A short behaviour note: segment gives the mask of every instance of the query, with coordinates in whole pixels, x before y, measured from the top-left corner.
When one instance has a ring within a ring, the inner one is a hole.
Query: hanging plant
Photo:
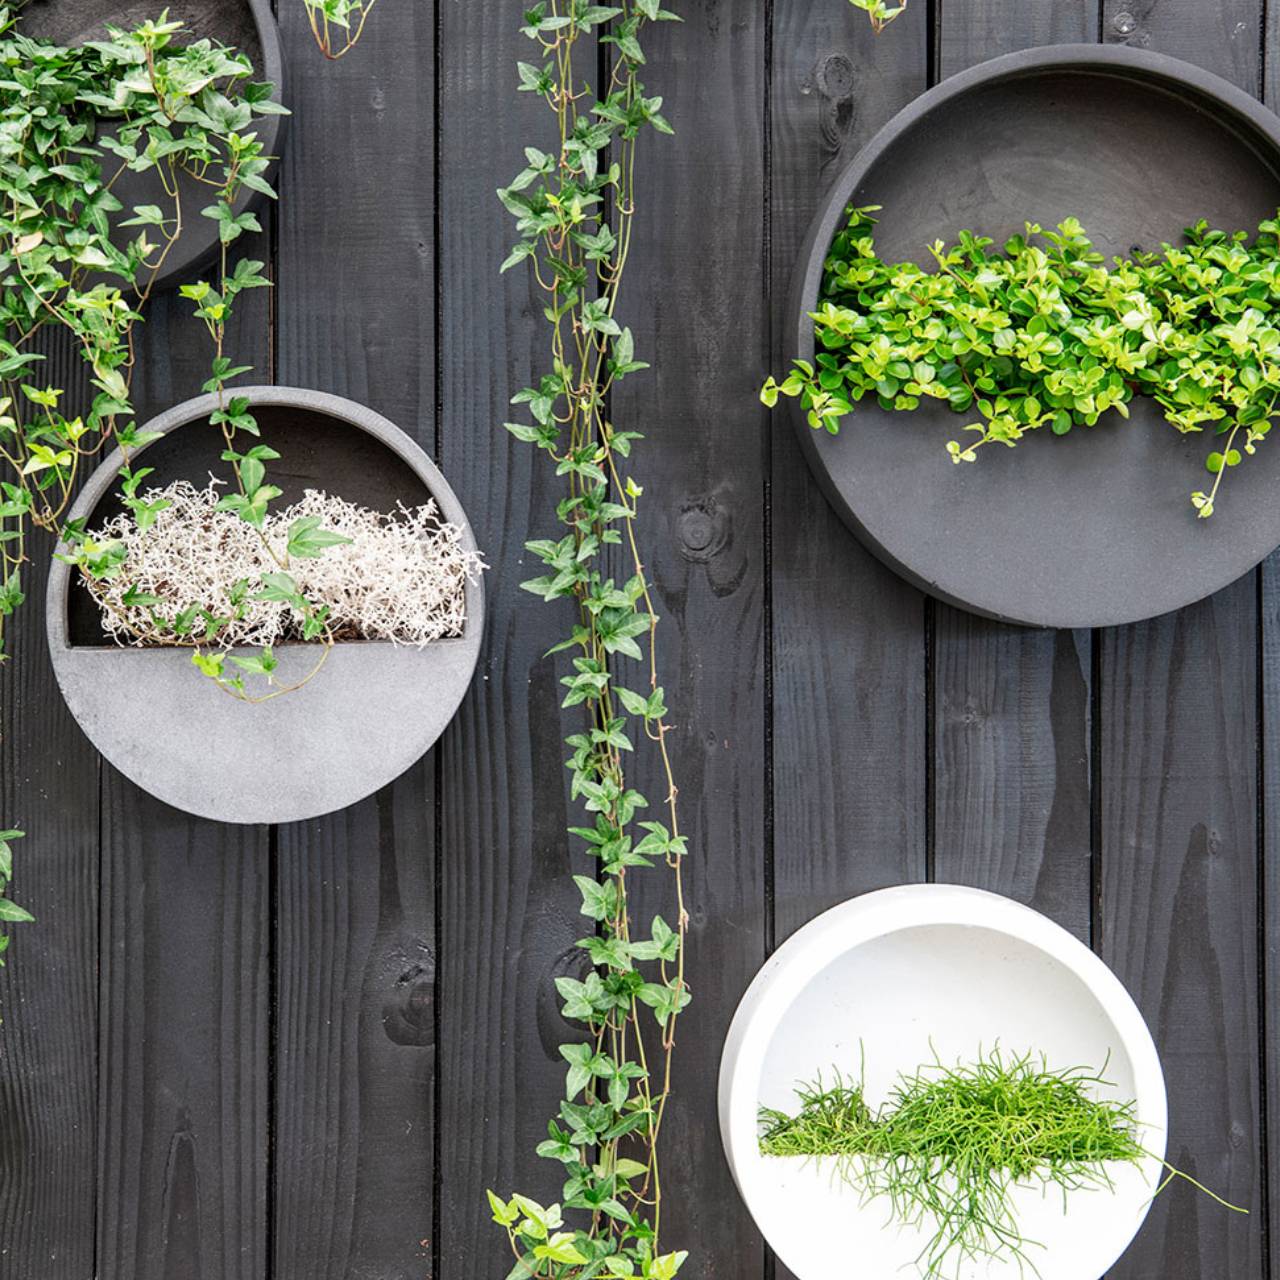
[[[312,33],[317,45],[326,58],[337,61],[354,47],[363,34],[365,23],[378,0],[304,0]]]
[[[1280,220],[1265,219],[1251,244],[1246,232],[1213,230],[1204,221],[1186,230],[1186,244],[1106,262],[1075,218],[1049,231],[1032,222],[993,253],[993,239],[965,231],[952,247],[938,241],[930,247],[937,269],[880,260],[874,248],[872,208],[851,208],[828,253],[814,326],[819,351],[813,363],[802,361],[781,381],[767,380],[761,398],[771,407],[781,395],[799,399],[811,426],[835,433],[860,399],[873,396],[883,409],[912,410],[929,398],[946,402],[954,412],[978,417],[962,429],[971,436],[945,446],[955,463],[976,463],[979,449],[994,443],[1013,449],[1031,432],[1059,435],[1095,425],[1110,410],[1127,419],[1134,395],[1151,396],[1180,435],[1210,431],[1222,442],[1205,454],[1212,485],[1189,496],[1200,518],[1213,516],[1224,474],[1254,454],[1268,434],[1280,399],[1280,330],[1272,321],[1272,301],[1280,290]]]
[[[642,130],[670,131],[657,97],[646,97],[638,76],[644,58],[639,40],[650,23],[675,19],[654,0],[629,0],[612,7],[579,0],[550,0],[527,9],[522,30],[537,49],[536,61],[519,63],[520,89],[543,97],[558,125],[556,150],[526,147],[527,166],[499,196],[516,221],[519,238],[502,270],[527,262],[544,297],[550,351],[547,372],[512,399],[528,408],[532,422],[506,424],[511,434],[541,450],[565,486],[556,510],[562,533],[526,544],[547,570],[523,587],[549,602],[573,602],[571,634],[552,650],[572,654],[563,706],[582,708],[583,728],[568,739],[572,798],[582,803],[587,819],[570,831],[596,861],[596,874],[574,876],[592,932],[578,943],[594,966],[585,979],[558,978],[564,1016],[584,1028],[582,1036],[559,1047],[567,1069],[563,1101],[537,1154],[559,1165],[564,1181],[562,1203],[544,1207],[531,1197],[488,1195],[495,1220],[507,1233],[515,1259],[510,1278],[674,1277],[687,1256],[661,1241],[660,1135],[669,1100],[676,1020],[691,998],[684,970],[686,915],[680,871],[688,847],[679,825],[664,692],[658,681],[655,643],[658,620],[636,528],[641,487],[625,472],[638,432],[616,428],[608,404],[615,383],[647,367],[637,356],[631,331],[619,321],[619,298],[636,212],[635,148]],[[662,820],[644,819],[648,801],[627,783],[627,763],[638,743],[657,753],[664,788]],[[635,872],[660,867],[669,873],[669,912],[639,920],[630,896]],[[593,82],[600,44],[611,54],[602,84]]]
[[[223,673],[220,655],[208,654],[243,603],[230,595],[222,611],[202,613],[188,629],[176,624],[184,604],[151,595],[131,578],[128,551],[119,539],[92,539],[67,513],[84,466],[111,444],[122,450],[122,500],[138,530],[149,530],[172,500],[142,487],[150,469],[133,467],[130,456],[151,438],[137,427],[130,395],[136,357],[134,331],[169,255],[193,218],[211,219],[218,232],[215,277],[182,287],[208,330],[212,352],[207,390],[218,397],[213,421],[222,434],[235,489],[217,504],[262,533],[274,489],[265,477],[272,450],[240,440],[258,434],[256,423],[227,385],[244,371],[225,350],[228,319],[241,292],[269,285],[258,260],[230,261],[230,249],[241,236],[261,228],[246,199],[250,192],[273,196],[255,120],[285,110],[271,99],[272,85],[254,82],[247,57],[206,39],[182,44],[183,26],[162,17],[71,49],[22,35],[14,10],[2,9],[0,24],[0,326],[0,484],[0,660],[4,659],[4,622],[24,603],[23,576],[37,531],[49,535],[89,584],[117,583],[129,604],[128,625],[142,642],[187,644],[195,665],[235,696],[249,698],[242,676]],[[41,379],[41,334],[63,331],[85,364],[85,383],[72,394]],[[112,190],[126,172],[154,176],[164,202],[125,208]],[[272,556],[317,553],[330,536],[313,527]],[[11,832],[0,838],[0,889],[12,877]],[[0,922],[30,918],[15,904],[0,897]],[[237,590],[245,600],[271,586],[265,575]],[[323,627],[323,615],[302,599],[299,606]],[[270,681],[269,662],[259,659],[256,673]],[[192,190],[200,193],[201,207],[187,208]],[[78,412],[66,405],[68,397],[88,404]]]

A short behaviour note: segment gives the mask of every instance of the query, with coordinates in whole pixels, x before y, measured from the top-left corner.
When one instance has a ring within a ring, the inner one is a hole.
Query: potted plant
[[[29,0],[20,9],[15,30],[34,39],[37,48],[64,48],[63,71],[78,64],[90,72],[89,80],[64,110],[89,127],[92,148],[100,158],[104,182],[120,208],[107,211],[114,243],[124,248],[140,226],[151,227],[157,250],[141,265],[134,284],[147,293],[189,281],[217,257],[220,225],[203,214],[222,158],[204,134],[231,125],[242,130],[251,127],[266,165],[241,179],[230,203],[235,214],[262,209],[287,136],[287,114],[277,107],[283,86],[284,66],[278,27],[268,0],[241,0],[229,5],[200,0],[165,7],[120,0]],[[209,76],[220,97],[251,106],[253,121],[213,114],[203,121],[187,117],[222,102],[219,97],[188,92]],[[145,65],[146,49],[133,36],[151,25],[166,33],[153,49],[155,75],[130,80]],[[146,87],[148,80],[164,86],[164,93],[140,92],[130,84]],[[138,222],[139,210],[161,210],[161,218]],[[114,271],[103,278],[120,283]],[[158,23],[147,22],[163,9]]]
[[[721,1134],[738,1189],[771,1245],[802,1280],[831,1275],[840,1259],[856,1257],[867,1280],[887,1279],[914,1265],[922,1277],[1041,1275],[1046,1280],[1092,1280],[1110,1267],[1134,1237],[1166,1176],[1180,1176],[1164,1163],[1168,1111],[1163,1073],[1149,1029],[1119,980],[1084,944],[1038,912],[995,894],[953,885],[911,885],[869,893],[828,911],[797,932],[774,954],[744,995],[726,1039],[719,1084]]]
[[[92,475],[68,517],[75,534],[55,561],[47,589],[47,629],[55,672],[72,713],[99,750],[139,785],[176,807],[224,822],[298,821],[350,805],[394,779],[432,746],[457,709],[478,659],[484,612],[479,556],[462,508],[435,465],[403,431],[371,410],[339,397],[286,387],[236,388],[225,412],[256,431],[240,463],[243,493],[228,484],[193,484],[190,477],[217,474],[226,443],[207,424],[220,410],[216,395],[174,407],[146,426],[147,445],[127,457],[119,449]],[[269,487],[258,462],[279,459]],[[146,705],[149,732],[139,733],[137,706]]]
[[[1274,175],[1280,160],[1280,120],[1238,88],[1188,63],[1130,47],[1059,45],[1006,55],[959,73],[912,101],[870,141],[831,185],[799,256],[784,330],[789,369],[764,385],[766,404],[787,395],[806,458],[833,506],[870,550],[921,589],[953,604],[1009,622],[1070,628],[1128,623],[1190,604],[1235,580],[1280,544],[1280,511],[1269,499],[1277,463],[1264,444],[1280,388],[1270,302],[1277,261]]]

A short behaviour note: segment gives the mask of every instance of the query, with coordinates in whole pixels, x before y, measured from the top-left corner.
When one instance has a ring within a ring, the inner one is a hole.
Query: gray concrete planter
[[[107,25],[128,29],[156,16],[167,6],[172,20],[182,20],[196,38],[210,38],[248,54],[254,66],[253,80],[274,83],[276,101],[284,101],[284,66],[279,31],[269,0],[171,0],[167,5],[149,0],[28,0],[20,19],[21,32],[69,46],[105,37]],[[218,243],[217,225],[199,212],[210,203],[208,187],[189,179],[179,184],[183,210],[183,229],[166,258],[155,287],[164,290],[189,281],[214,258]],[[134,206],[156,204],[165,209],[170,204],[155,173],[124,172],[113,189],[126,208],[116,217],[125,218]],[[256,116],[253,127],[269,156],[279,158],[287,135],[287,116]],[[237,204],[237,211],[264,206],[267,197],[245,190]],[[278,165],[273,164],[266,176],[271,181]]]
[[[1070,628],[1122,624],[1174,610],[1215,592],[1250,570],[1280,543],[1280,505],[1274,501],[1280,451],[1272,442],[1231,475],[1213,519],[1197,520],[1188,498],[1204,486],[1211,435],[1179,436],[1149,398],[1135,398],[1129,424],[1115,414],[1060,438],[1038,433],[1014,450],[994,449],[973,465],[954,466],[944,449],[968,420],[931,400],[912,412],[884,411],[869,399],[858,405],[837,436],[812,431],[794,401],[789,403],[804,452],[829,501],[861,541],[901,576],[944,601],[1009,622]],[[1203,217],[1219,228],[1252,230],[1280,204],[1280,120],[1251,97],[1215,75],[1175,59],[1128,47],[1062,44],[999,57],[943,81],[893,118],[851,162],[825,195],[798,262],[784,330],[787,361],[814,355],[813,321],[825,256],[847,203],[881,206],[876,244],[882,258],[931,264],[927,245],[970,228],[1001,243],[1030,219],[1048,227],[1075,215],[1107,256],[1179,241],[1184,228]]]
[[[257,706],[238,703],[192,669],[189,650],[120,648],[102,637],[94,604],[68,565],[54,559],[47,592],[47,633],[54,669],[69,708],[94,746],[134,783],[177,808],[215,820],[236,823],[278,823],[309,819],[353,804],[400,776],[434,744],[454,715],[469,685],[478,660],[485,613],[483,584],[467,585],[465,634],[418,649],[381,642],[338,643],[318,676],[299,691]],[[266,441],[284,455],[271,474],[289,502],[310,485],[381,510],[434,497],[445,519],[464,528],[466,547],[476,547],[462,507],[434,463],[401,429],[371,410],[336,396],[285,387],[236,388],[249,397]],[[164,436],[145,448],[156,485],[185,477],[198,483],[217,462],[222,437],[206,422],[215,400],[207,395],[177,406],[146,425]],[[117,450],[91,477],[70,516],[97,521],[112,513],[121,456]],[[318,654],[314,646],[295,644],[278,648],[282,684],[306,674]]]

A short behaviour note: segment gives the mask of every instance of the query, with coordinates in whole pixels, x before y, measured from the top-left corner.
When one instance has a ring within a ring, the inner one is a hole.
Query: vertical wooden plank
[[[101,937],[99,1123],[98,1273],[106,1280],[168,1280],[179,1275],[199,1275],[202,1280],[255,1280],[266,1275],[269,901],[266,830],[214,824],[179,812],[148,796],[112,769],[104,767]],[[210,357],[208,338],[187,301],[168,293],[152,301],[141,337],[134,399],[142,419],[200,392]],[[242,298],[227,348],[265,376],[269,362],[267,331],[269,301],[262,291]],[[246,255],[269,260],[270,240],[264,235],[243,246]]]
[[[805,463],[785,410],[771,416],[772,690],[774,941],[781,941],[820,911],[858,892],[926,877],[926,699],[925,602],[923,596],[874,559],[831,511]],[[769,233],[771,312],[779,340],[796,257],[823,192],[872,134],[927,86],[927,7],[915,4],[878,38],[864,15],[845,4],[815,5],[803,0],[776,3],[772,61]],[[773,368],[783,359],[774,342]]]
[[[269,890],[264,830],[231,828],[187,817],[151,798],[108,768],[104,792],[102,903],[102,968],[98,1270],[103,1280],[170,1280],[191,1275],[206,1280],[258,1280],[266,1275]]]
[[[519,581],[536,573],[523,543],[553,533],[560,488],[541,457],[502,430],[512,394],[551,366],[540,302],[525,271],[497,272],[514,239],[513,225],[493,193],[524,166],[524,145],[552,146],[556,125],[542,100],[518,92],[517,60],[536,60],[536,47],[518,33],[520,13],[509,5],[440,0],[439,212],[442,321],[440,331],[442,465],[465,506],[490,564],[488,630],[477,679],[442,747],[438,1119],[438,1275],[453,1280],[488,1280],[512,1265],[505,1236],[491,1221],[484,1189],[519,1190],[548,1203],[561,1199],[560,1168],[533,1155],[562,1096],[564,1065],[556,1048],[575,1033],[561,1017],[552,978],[578,969],[582,954],[573,945],[583,932],[573,871],[565,829],[569,822],[557,664],[543,656],[569,625],[566,614],[520,590]]]
[[[753,0],[684,5],[684,23],[658,25],[645,38],[652,90],[660,93],[677,136],[646,139],[638,166],[639,211],[621,310],[653,372],[619,385],[613,400],[613,420],[646,434],[630,470],[643,487],[641,535],[659,614],[659,677],[673,711],[672,757],[691,854],[684,869],[690,914],[688,974],[694,999],[676,1049],[675,1085],[663,1151],[663,1248],[689,1249],[691,1280],[759,1275],[763,1264],[762,1244],[728,1174],[715,1121],[717,1076],[723,1038],[741,995],[765,957],[767,919],[765,841],[767,827],[765,654],[767,571],[764,512],[768,459],[765,415],[755,395],[768,349],[764,236],[767,7]],[[630,890],[646,913],[673,911],[668,877],[643,875]],[[655,758],[639,753],[640,790],[656,804],[664,793]],[[732,192],[708,218],[708,192]]]
[[[1259,881],[1258,924],[1261,994],[1260,1052],[1263,1075],[1263,1100],[1262,1191],[1266,1216],[1265,1231],[1267,1276],[1280,1274],[1280,1146],[1275,1118],[1280,1115],[1280,1054],[1275,1043],[1280,1022],[1280,866],[1280,812],[1276,811],[1280,790],[1280,551],[1265,560],[1260,573],[1260,714],[1260,805],[1262,874]],[[1274,61],[1274,31],[1268,39],[1268,60]]]
[[[276,938],[276,1036],[273,1276],[280,1280],[336,1280],[353,1276],[416,1280],[430,1273],[432,1238],[435,921],[435,753],[375,797],[329,818],[279,829]],[[326,62],[314,48],[302,4],[288,4],[280,12],[294,114],[278,225],[277,380],[346,395],[385,414],[431,452],[435,447],[435,167],[430,141],[435,125],[435,12],[429,3],[374,14],[358,47],[339,62]]]
[[[71,1280],[92,1274],[94,1262],[96,1131],[99,802],[99,758],[74,723],[56,686],[45,639],[44,593],[52,544],[39,536],[23,578],[28,603],[9,626],[9,660],[0,671],[0,825],[25,829],[29,836],[15,846],[15,897],[36,915],[37,923],[13,928],[7,966],[0,977],[0,1274]],[[82,384],[84,365],[67,341],[51,341],[40,377],[67,390]]]
[[[1264,1226],[1266,1276],[1280,1276],[1280,1135],[1275,1118],[1280,1117],[1280,1052],[1276,1048],[1280,1025],[1280,872],[1280,692],[1280,551],[1267,558],[1259,573],[1260,607],[1260,680],[1259,767],[1262,876],[1259,881],[1258,926],[1262,1004],[1260,1032],[1264,1117],[1262,1181],[1266,1221]],[[1272,5],[1265,10],[1263,77],[1263,98],[1273,111],[1280,102],[1280,7]]]
[[[975,885],[1028,902],[1088,941],[1091,922],[1090,731],[1092,640],[1088,633],[1057,633],[1007,626],[938,604],[933,659],[935,832],[933,869],[937,880]],[[993,0],[949,0],[942,8],[939,45],[941,71],[946,76],[994,55],[1055,40],[1093,41],[1097,34],[1097,11],[1085,0],[1059,5],[1014,5]]]
[[[1209,600],[1165,619],[1102,634],[1102,781],[1101,952],[1135,996],[1155,1034],[1170,1091],[1170,1161],[1252,1212],[1248,1219],[1225,1211],[1186,1187],[1172,1186],[1159,1198],[1139,1239],[1112,1274],[1116,1277],[1262,1274],[1257,991],[1256,670],[1255,581],[1253,575]]]
[[[927,728],[925,599],[867,552],[826,503],[797,445],[793,424],[781,410],[770,418],[769,544],[771,553],[772,797],[772,942],[778,943],[823,910],[859,892],[925,878],[927,871]],[[914,5],[881,37],[875,36],[865,15],[846,5],[813,5],[804,0],[779,0],[774,9],[769,111],[770,142],[768,239],[772,367],[779,367],[783,314],[799,249],[824,191],[876,130],[928,86],[928,5]],[[776,1280],[790,1280],[792,1272],[775,1260]]]
[[[1169,1083],[1171,1119],[1170,1160],[1252,1211],[1250,1218],[1229,1214],[1187,1189],[1172,1188],[1156,1203],[1144,1232],[1113,1274],[1121,1280],[1154,1275],[1263,1275],[1262,1154],[1258,1004],[1258,579],[1252,574],[1200,605],[1137,627],[1103,633],[1101,641],[1101,952],[1135,994],[1156,1035]],[[1264,8],[1260,0],[1235,0],[1207,9],[1181,2],[1134,5],[1107,2],[1103,20],[1108,39],[1122,33],[1132,42],[1187,58],[1257,93],[1260,82],[1259,39]]]

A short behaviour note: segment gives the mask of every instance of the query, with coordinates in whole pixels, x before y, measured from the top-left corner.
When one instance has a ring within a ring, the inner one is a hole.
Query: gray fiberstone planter
[[[1280,544],[1280,447],[1271,441],[1232,475],[1212,520],[1197,520],[1187,498],[1203,486],[1211,435],[1179,436],[1149,399],[1135,398],[1130,424],[1113,413],[1064,437],[1034,436],[1014,450],[992,449],[974,465],[954,466],[944,448],[968,420],[929,400],[914,412],[887,412],[864,400],[835,437],[809,429],[795,401],[790,403],[803,448],[829,501],[867,547],[910,582],[946,601],[999,619],[1041,626],[1078,627],[1132,622],[1189,604],[1234,581]],[[800,257],[788,310],[786,357],[813,357],[813,322],[826,251],[848,203],[882,205],[876,239],[881,258],[932,263],[926,245],[969,228],[1001,242],[1029,220],[1048,226],[1075,215],[1107,256],[1178,241],[1184,228],[1203,217],[1219,228],[1253,230],[1280,205],[1280,120],[1230,83],[1181,61],[1125,47],[1064,44],[1000,57],[944,81],[897,115],[854,159],[828,191]]]
[[[105,39],[108,25],[128,30],[168,9],[171,20],[182,21],[194,39],[211,39],[247,54],[254,67],[253,80],[274,83],[276,101],[283,101],[284,64],[278,27],[269,0],[169,0],[168,4],[150,0],[28,0],[20,15],[21,32],[71,47],[89,40]],[[218,225],[198,212],[210,203],[208,187],[190,179],[179,182],[184,212],[182,232],[168,254],[155,286],[163,290],[188,281],[214,258],[218,243]],[[121,174],[113,189],[126,209],[116,216],[125,219],[136,206],[155,204],[167,209],[169,201],[155,172],[125,172]],[[268,115],[255,117],[253,126],[268,156],[279,157],[286,138],[288,116]],[[245,190],[236,209],[261,208],[267,197]],[[266,175],[271,181],[275,165]],[[125,233],[136,237],[137,228]]]
[[[210,819],[238,823],[275,823],[307,819],[348,806],[395,779],[433,746],[455,713],[475,671],[484,623],[484,590],[480,580],[467,585],[465,633],[419,649],[382,642],[338,643],[319,675],[302,689],[257,706],[239,703],[193,670],[189,650],[122,648],[103,638],[95,605],[71,568],[54,559],[47,594],[47,632],[54,668],[68,706],[91,741],[114,766],[145,790],[176,807]],[[235,389],[250,399],[264,438],[284,455],[271,470],[288,503],[313,486],[381,511],[434,498],[444,519],[463,528],[466,548],[476,547],[461,504],[429,457],[398,427],[367,408],[324,393],[280,387]],[[220,470],[221,434],[206,422],[216,402],[206,396],[176,406],[147,425],[163,437],[145,448],[157,486],[181,477],[199,483],[209,470]],[[122,458],[117,450],[91,477],[70,516],[97,522],[117,512],[116,481]],[[316,646],[293,644],[277,649],[282,684],[312,669]]]

